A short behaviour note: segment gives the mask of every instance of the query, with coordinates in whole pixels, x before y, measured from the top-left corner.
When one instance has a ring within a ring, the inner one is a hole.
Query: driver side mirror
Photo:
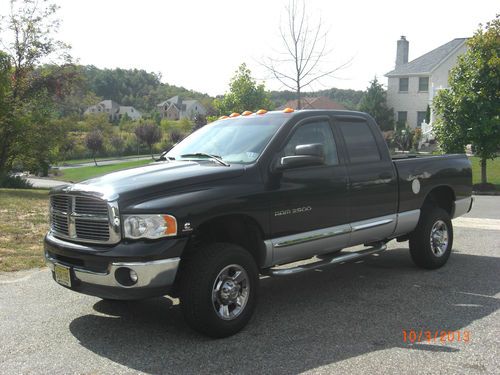
[[[295,148],[295,155],[282,157],[276,167],[277,170],[281,170],[294,168],[308,166],[323,165],[325,161],[324,154],[324,148],[323,144],[317,143],[312,144],[297,145]]]

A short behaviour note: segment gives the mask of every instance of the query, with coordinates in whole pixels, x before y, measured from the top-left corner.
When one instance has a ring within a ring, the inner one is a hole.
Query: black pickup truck
[[[162,155],[161,160],[146,166],[122,171],[52,190],[50,194],[51,227],[45,238],[45,258],[57,282],[72,290],[112,300],[135,299],[166,295],[178,297],[186,321],[193,328],[211,337],[224,337],[236,333],[247,324],[257,303],[259,275],[282,276],[358,259],[385,250],[389,240],[409,241],[410,255],[417,266],[430,269],[443,267],[451,253],[453,238],[452,219],[471,210],[471,165],[465,155],[391,157],[377,125],[369,115],[360,112],[287,109],[283,111],[234,114],[205,126]],[[366,245],[360,250],[341,251],[357,245]]]

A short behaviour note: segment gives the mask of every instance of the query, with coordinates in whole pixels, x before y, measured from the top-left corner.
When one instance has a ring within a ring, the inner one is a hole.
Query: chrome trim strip
[[[463,215],[469,212],[472,207],[472,202],[473,198],[472,197],[468,197],[466,198],[460,199],[455,201],[454,204],[453,214],[452,217],[453,219]]]
[[[414,210],[406,212],[374,218],[337,226],[331,227],[265,240],[266,254],[263,266],[264,268],[271,267],[278,264],[283,264],[302,259],[314,256],[328,253],[345,248],[361,244],[374,242],[404,234],[411,232],[417,224],[420,214],[420,210]]]
[[[45,259],[47,265],[53,272],[56,264],[59,264],[71,267],[76,278],[81,281],[90,284],[103,286],[116,287],[128,289],[147,287],[164,287],[172,285],[174,282],[180,261],[179,257],[153,261],[149,262],[127,262],[111,263],[108,268],[107,272],[103,273],[94,272],[59,261],[51,257],[45,251]],[[114,276],[117,269],[122,267],[126,267],[132,269],[137,273],[138,277],[137,283],[131,286],[125,286],[118,283]]]
[[[302,235],[298,237],[294,235],[280,238],[281,242],[273,243],[274,248],[290,246],[313,241],[320,239],[327,238],[351,232],[351,229],[349,225],[341,225],[343,226],[332,227],[321,230],[316,231],[306,232]]]
[[[352,226],[352,230],[353,232],[361,230],[375,227],[391,223],[395,220],[393,215],[390,215],[392,216],[384,219],[374,221],[372,220],[374,219],[361,222],[361,224],[353,225]]]

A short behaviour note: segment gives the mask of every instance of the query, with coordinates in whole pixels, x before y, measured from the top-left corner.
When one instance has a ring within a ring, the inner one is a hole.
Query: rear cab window
[[[381,157],[376,140],[367,122],[363,121],[347,121],[343,120],[337,123],[345,143],[349,160],[351,164],[373,162],[380,161]]]

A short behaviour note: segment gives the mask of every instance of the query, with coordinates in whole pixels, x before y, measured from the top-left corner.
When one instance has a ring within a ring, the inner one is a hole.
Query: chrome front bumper
[[[45,251],[45,259],[47,265],[53,272],[56,264],[60,264],[67,267],[71,267],[74,277],[81,282],[97,286],[112,287],[127,289],[146,288],[165,287],[173,285],[176,276],[180,261],[179,257],[145,262],[121,262],[111,263],[106,271],[102,273],[91,271],[71,265],[65,263],[53,258]],[[119,283],[116,277],[116,271],[121,268],[127,268],[135,271],[137,275],[137,282],[133,285],[127,286]]]

